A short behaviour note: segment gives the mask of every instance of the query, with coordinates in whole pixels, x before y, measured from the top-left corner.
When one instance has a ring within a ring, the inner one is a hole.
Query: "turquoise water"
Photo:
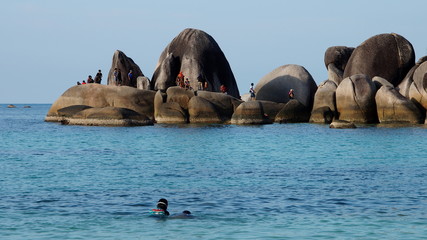
[[[329,129],[327,125],[305,124],[277,124],[260,126],[208,125],[161,125],[128,128],[67,126],[42,121],[50,105],[32,105],[31,109],[19,105],[12,110],[0,104],[0,239],[425,239],[427,235],[427,128],[422,125],[410,127],[393,128],[366,126],[356,129]],[[173,215],[187,209],[195,215],[193,219],[171,219],[161,220],[148,217],[148,213],[162,197],[169,199],[169,210]]]

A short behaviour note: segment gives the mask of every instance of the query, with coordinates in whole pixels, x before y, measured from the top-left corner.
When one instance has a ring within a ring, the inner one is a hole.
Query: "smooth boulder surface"
[[[233,114],[237,108],[243,101],[226,94],[214,92],[206,91],[197,91],[197,96],[198,96],[205,99],[214,105],[217,112],[220,115],[224,122],[226,122],[230,121]]]
[[[375,97],[379,122],[382,123],[409,123],[414,124],[419,123],[423,123],[425,118],[415,104],[411,101],[400,94],[394,87],[385,85],[380,88],[377,92]]]
[[[336,93],[337,85],[334,81],[328,80],[321,83],[318,88],[314,97],[314,102],[309,122],[318,123],[330,123],[333,118],[337,118],[336,99]]]
[[[143,90],[150,90],[150,80],[146,77],[142,76],[138,76],[137,79],[137,88]]]
[[[294,89],[295,99],[296,99],[305,106],[311,108],[313,103],[314,96],[317,86],[314,80],[308,71],[303,67],[298,65],[294,65],[285,65],[277,68],[263,77],[258,83],[255,88],[256,94],[256,100],[263,100],[281,103],[286,103],[290,100],[288,93],[290,89]]]
[[[408,93],[408,98],[412,100],[425,110],[427,109],[427,62],[423,62],[415,69],[412,78],[412,82],[410,85]]]
[[[154,117],[156,122],[159,123],[188,123],[188,115],[186,111],[182,108],[178,102],[168,102],[166,101],[167,97],[167,95],[162,93],[159,89],[157,92],[155,96],[154,105]]]
[[[273,122],[268,116],[265,112],[262,103],[259,101],[251,101],[247,102],[244,102],[238,106],[235,112],[232,117],[231,122],[232,124],[243,125],[251,125],[264,124],[268,124]]]
[[[65,91],[52,105],[47,114],[45,121],[60,121],[63,119],[57,110],[74,105],[83,105],[100,108],[107,107],[113,107],[130,109],[153,120],[154,112],[154,101],[155,91],[141,90],[135,88],[123,86],[120,87],[116,86],[110,86],[98,84],[87,84],[83,85],[74,86]]]
[[[195,96],[194,91],[178,87],[169,87],[166,92],[167,98],[166,102],[175,102],[179,104],[183,109],[188,110],[188,104],[191,98]]]
[[[338,86],[341,81],[342,81],[343,77],[344,70],[351,55],[355,48],[343,46],[334,46],[328,48],[325,53],[324,59],[325,65],[328,71],[328,80],[334,81]]]
[[[337,109],[339,113],[339,119],[357,123],[377,123],[378,119],[375,100],[376,86],[367,75],[359,74],[344,79],[341,83],[337,88],[336,93],[336,101]]]
[[[353,52],[345,68],[343,79],[358,74],[364,74],[372,78],[378,76],[386,79],[396,87],[403,79],[411,68],[415,63],[415,53],[412,44],[402,36],[392,33],[394,34],[379,34],[368,39],[356,48]]]
[[[152,89],[165,91],[168,87],[176,86],[176,78],[180,71],[190,80],[190,84],[193,89],[198,89],[198,77],[200,76],[203,81],[208,81],[208,91],[220,92],[220,85],[226,85],[228,94],[237,98],[240,96],[234,75],[228,62],[224,54],[217,43],[212,36],[201,30],[188,28],[184,30],[176,37],[167,46],[161,54],[151,81],[151,85]]]
[[[310,118],[310,113],[311,109],[307,107],[295,99],[291,99],[277,114],[275,118],[275,122],[282,123],[293,123],[308,122]]]
[[[130,58],[126,56],[126,54],[119,50],[116,50],[113,55],[111,68],[110,69],[108,76],[107,85],[116,85],[115,79],[114,76],[114,69],[116,68],[121,70],[121,74],[122,84],[120,85],[124,86],[137,87],[137,78],[140,76],[144,76],[139,66]],[[129,81],[128,77],[128,74],[131,69],[132,71],[132,77]]]
[[[351,129],[356,128],[356,125],[354,123],[342,120],[335,120],[330,124],[330,128],[343,129]]]
[[[190,99],[188,105],[189,119],[190,123],[223,123],[225,119],[222,119],[220,114],[217,111],[214,104],[213,104],[209,101],[201,97],[195,96]]]
[[[60,123],[66,124],[77,125],[100,126],[139,126],[152,125],[153,123],[151,119],[132,110],[124,108],[110,107],[95,108],[89,107],[70,116],[63,119]],[[61,113],[62,109],[59,110]]]

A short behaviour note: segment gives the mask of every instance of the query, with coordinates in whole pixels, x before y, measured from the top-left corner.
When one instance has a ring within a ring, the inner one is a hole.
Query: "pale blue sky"
[[[66,1],[52,0],[17,0],[3,2],[0,11],[1,55],[0,62],[1,76],[0,103],[52,103],[67,89],[100,69],[107,74],[111,65],[112,56],[116,49],[122,50],[138,64],[145,75],[151,78],[160,54],[168,43],[184,29],[189,27],[200,29],[213,36],[229,61],[241,93],[247,93],[251,82],[257,83],[263,76],[279,66],[287,64],[298,64],[304,66],[311,74],[318,84],[328,77],[323,61],[324,53],[328,47],[342,45],[355,47],[368,38],[377,34],[394,32],[403,36],[412,43],[416,51],[416,59],[427,55],[427,33],[425,29],[426,20],[427,1],[362,0],[354,1],[287,1],[283,0],[245,1],[222,0],[212,1],[197,0],[163,1],[132,1],[70,0]]]

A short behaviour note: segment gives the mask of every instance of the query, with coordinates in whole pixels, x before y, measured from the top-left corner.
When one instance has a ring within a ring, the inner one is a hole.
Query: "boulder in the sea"
[[[12,104],[10,104],[6,107],[9,108],[16,108],[16,106]]]
[[[275,122],[282,123],[291,123],[308,122],[310,118],[310,116],[311,108],[306,107],[305,105],[301,103],[296,99],[291,99],[291,100],[287,102],[283,108],[277,114],[275,118]]]
[[[153,123],[151,119],[132,110],[124,108],[110,107],[100,107],[102,108],[94,107],[95,108],[89,107],[77,112],[70,116],[64,117],[61,123],[66,124],[78,125],[99,126],[139,126],[152,125]],[[59,108],[59,112],[63,111]]]
[[[188,103],[189,121],[191,123],[223,123],[225,119],[222,119],[220,114],[218,113],[214,104],[204,98],[196,96],[195,96],[190,99]]]
[[[231,119],[233,114],[237,108],[243,101],[242,101],[227,94],[220,93],[216,92],[204,91],[197,91],[197,96],[205,99],[214,105],[216,110],[220,117],[224,122],[229,122]]]
[[[415,65],[408,74],[403,82],[399,86],[399,90],[401,94],[416,103],[418,107],[422,108],[424,113],[427,108],[427,61],[425,61],[420,64]]]
[[[121,79],[121,85],[124,86],[137,87],[137,78],[140,76],[144,76],[140,68],[132,59],[128,57],[121,51],[117,49],[114,53],[112,60],[112,64],[108,75],[107,85],[116,85],[114,73],[114,70],[120,71]],[[132,75],[129,80],[128,75],[131,69],[132,71]]]
[[[332,118],[337,118],[336,101],[335,95],[337,87],[337,85],[334,81],[328,80],[321,83],[318,88],[314,97],[314,102],[310,118],[310,122],[317,123],[329,123],[334,119]]]
[[[266,124],[273,123],[276,116],[285,105],[284,103],[279,103],[268,101],[260,101],[256,100],[254,101],[249,101],[241,103],[237,108],[233,114],[231,122],[233,124]]]
[[[249,125],[268,124],[273,122],[264,111],[263,104],[259,101],[247,101],[249,102],[244,102],[238,106],[232,117],[231,122],[232,124],[245,125]]]
[[[378,116],[380,123],[413,123],[411,124],[423,123],[425,116],[422,115],[418,107],[411,101],[400,94],[394,87],[385,85],[384,84],[377,92],[375,97]]]
[[[154,117],[156,122],[159,123],[188,123],[188,116],[187,111],[182,108],[178,102],[169,102],[165,101],[167,97],[165,94],[164,96],[160,90],[156,92],[154,103]]]
[[[343,77],[344,78],[350,77],[356,74],[364,74],[372,78],[378,76],[386,79],[395,86],[396,86],[400,83],[411,68],[415,63],[415,52],[411,43],[403,37],[397,34],[391,33],[393,34],[381,34],[371,37],[356,48],[353,52],[346,66]]]
[[[342,120],[335,120],[330,124],[330,128],[343,129],[351,129],[356,128],[356,125],[354,123]]]
[[[61,121],[62,117],[58,110],[75,105],[84,105],[92,107],[101,108],[109,107],[124,108],[132,110],[153,120],[154,112],[154,101],[155,91],[141,90],[135,88],[123,86],[120,87],[116,86],[110,86],[98,84],[87,84],[85,85],[80,85],[74,86],[65,91],[54,103],[49,110],[45,119],[47,121]]]
[[[336,93],[336,101],[337,109],[339,113],[339,120],[345,120],[350,122],[363,123],[377,123],[378,119],[375,100],[376,86],[367,75],[359,74],[349,77],[345,78],[337,88]]]
[[[316,84],[309,72],[304,67],[297,65],[285,65],[277,68],[263,77],[258,83],[255,88],[256,94],[256,100],[263,100],[281,103],[287,103],[290,99],[288,93],[292,88],[294,91],[295,98],[306,107],[311,108],[313,103],[313,99],[317,88]]]
[[[232,96],[238,98],[240,95],[232,70],[224,54],[212,36],[200,30],[188,28],[184,30],[176,37],[172,40],[161,54],[151,81],[151,85],[152,89],[165,91],[169,87],[176,86],[176,79],[180,71],[188,78],[193,89],[198,89],[198,79],[208,82],[208,91],[220,92],[221,84],[227,88],[227,93]]]

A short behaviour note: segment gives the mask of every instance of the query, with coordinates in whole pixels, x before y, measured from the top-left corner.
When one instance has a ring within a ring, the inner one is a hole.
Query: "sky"
[[[0,104],[37,103],[52,103],[69,88],[101,69],[104,74],[103,84],[105,84],[115,50],[121,50],[138,64],[145,76],[151,78],[160,55],[166,46],[185,28],[194,28],[203,30],[214,38],[224,53],[231,67],[242,95],[248,92],[251,82],[256,84],[262,77],[278,67],[288,64],[297,64],[306,68],[318,84],[327,79],[327,71],[324,64],[324,54],[327,48],[333,46],[343,46],[356,47],[372,36],[383,33],[398,33],[411,42],[414,47],[417,59],[427,54],[427,33],[425,26],[427,22],[427,1],[423,0],[402,1],[392,0],[369,0],[345,1],[339,0],[309,1],[265,0],[261,1],[225,0],[208,1],[204,0],[155,1],[137,0],[112,1],[108,0],[18,0],[2,2],[0,10],[0,72]]]

